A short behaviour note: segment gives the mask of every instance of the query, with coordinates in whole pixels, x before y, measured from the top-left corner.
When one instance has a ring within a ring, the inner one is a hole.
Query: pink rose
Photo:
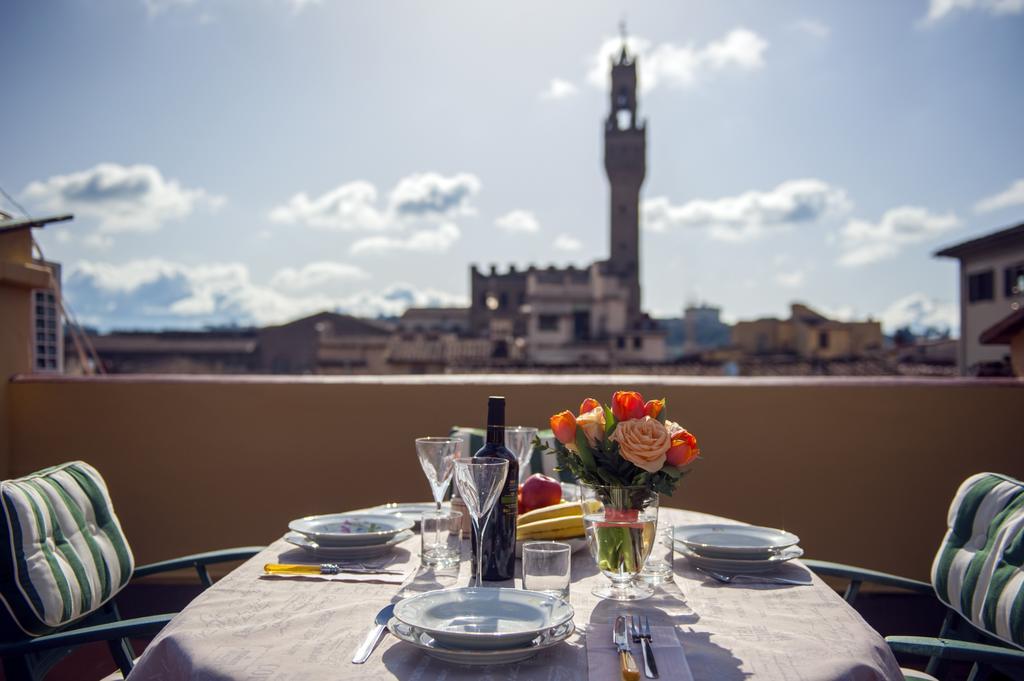
[[[587,438],[588,443],[592,448],[603,439],[603,434],[605,426],[605,417],[603,408],[600,405],[586,412],[579,415],[576,419],[576,426],[582,428]]]
[[[655,473],[663,467],[666,459],[666,453],[671,445],[671,436],[664,425],[649,416],[641,418],[619,422],[610,438],[618,443],[621,456],[635,465],[650,473]]]

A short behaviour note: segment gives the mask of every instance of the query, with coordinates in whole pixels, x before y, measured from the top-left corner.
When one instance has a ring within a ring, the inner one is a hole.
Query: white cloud
[[[566,80],[558,78],[552,78],[548,86],[540,95],[542,99],[547,99],[554,100],[567,98],[577,93],[578,89],[574,84]]]
[[[1024,178],[1015,181],[1004,191],[982,199],[977,202],[974,208],[976,212],[981,213],[991,212],[1018,205],[1024,205]]]
[[[48,211],[73,212],[78,216],[98,219],[100,233],[107,234],[130,232],[150,232],[158,230],[166,220],[186,218],[197,208],[202,206],[212,210],[218,209],[226,201],[223,197],[212,195],[200,188],[194,189],[185,188],[176,180],[166,179],[157,167],[146,164],[125,166],[114,163],[101,163],[89,169],[30,183],[23,192],[24,199]]]
[[[369,277],[367,273],[357,266],[349,264],[329,261],[323,261],[308,264],[298,269],[288,267],[277,271],[271,279],[269,286],[290,291],[307,290],[313,288],[320,288],[333,283],[365,279]]]
[[[900,328],[909,327],[918,336],[930,328],[941,331],[950,330],[954,335],[958,332],[959,322],[958,306],[953,302],[936,300],[920,292],[915,292],[894,301],[881,313],[880,320],[885,332],[891,334]]]
[[[477,177],[467,173],[445,176],[435,173],[421,173],[402,178],[390,192],[386,206],[379,206],[379,196],[376,187],[367,181],[357,180],[343,184],[315,198],[304,192],[297,193],[286,203],[273,208],[267,217],[273,222],[288,224],[301,224],[312,228],[339,231],[381,231],[389,229],[401,230],[403,220],[440,220],[459,215],[471,215],[476,212],[470,200],[480,191],[481,183]]]
[[[818,20],[808,18],[804,18],[797,21],[792,25],[794,29],[804,33],[812,37],[819,39],[825,39],[830,36],[831,30],[828,25]]]
[[[702,47],[691,45],[679,46],[669,42],[652,45],[648,40],[633,36],[627,38],[628,50],[638,58],[639,84],[644,91],[648,91],[662,84],[679,88],[689,87],[718,73],[728,70],[751,71],[764,67],[764,53],[769,43],[756,33],[743,27],[737,27],[718,40],[713,41]],[[592,57],[587,79],[594,86],[604,89],[608,87],[609,61],[621,52],[622,38],[607,38]]]
[[[181,7],[186,7],[195,4],[197,0],[143,0],[143,3],[152,17],[172,8]]]
[[[497,218],[495,221],[496,226],[501,229],[510,233],[537,233],[540,229],[540,225],[537,219],[530,211],[522,210],[514,210]]]
[[[374,236],[358,240],[350,246],[349,251],[352,255],[369,254],[384,254],[403,251],[408,252],[433,253],[444,253],[460,238],[460,229],[453,223],[443,223],[432,229],[425,229],[412,232],[407,235],[395,236]]]
[[[553,247],[557,250],[569,252],[573,252],[581,250],[583,245],[580,240],[568,235],[563,234],[556,237],[553,243]]]
[[[739,195],[710,200],[696,199],[676,207],[665,196],[645,200],[642,205],[644,227],[653,231],[665,231],[671,228],[707,228],[711,237],[718,240],[735,242],[746,241],[760,237],[770,231],[807,223],[815,223],[825,218],[846,212],[851,205],[844,190],[817,179],[789,180],[768,191],[749,191]]]
[[[852,218],[840,231],[840,244],[844,251],[838,261],[839,265],[850,267],[862,266],[895,256],[907,245],[920,242],[955,228],[961,223],[954,213],[935,214],[922,207],[901,206],[886,211],[878,224]]]
[[[994,16],[1024,13],[1024,0],[930,0],[928,11],[923,21],[925,25],[934,24],[958,10],[968,11],[973,10],[982,11]]]
[[[322,293],[299,295],[276,290],[273,285],[252,283],[247,267],[240,263],[212,263],[192,266],[158,259],[146,259],[117,264],[83,261],[70,268],[65,281],[65,292],[83,322],[106,328],[131,328],[192,327],[230,322],[263,325],[280,323],[323,310],[335,310],[368,317],[398,315],[410,306],[449,306],[466,304],[465,297],[403,283],[394,284],[381,291],[363,290],[343,295],[326,295]]]
[[[803,270],[794,270],[787,272],[780,272],[776,274],[775,281],[781,286],[788,288],[797,288],[803,284],[805,277]]]

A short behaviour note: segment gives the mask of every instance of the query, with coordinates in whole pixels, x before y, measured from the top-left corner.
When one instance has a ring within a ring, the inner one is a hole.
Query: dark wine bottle
[[[485,445],[473,456],[499,458],[508,460],[508,471],[502,491],[493,508],[483,524],[482,561],[483,580],[492,581],[512,580],[514,575],[516,532],[518,509],[518,462],[516,456],[505,447],[505,397],[489,396],[488,401],[487,434]],[[472,540],[473,553],[472,574],[475,578],[477,561],[476,555],[477,537],[474,529]]]

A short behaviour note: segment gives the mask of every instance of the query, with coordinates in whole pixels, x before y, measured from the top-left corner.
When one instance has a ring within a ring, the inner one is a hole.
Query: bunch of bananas
[[[562,501],[561,503],[533,510],[519,516],[517,524],[517,539],[522,540],[555,539],[564,539],[584,536],[585,532],[581,505],[577,502]]]

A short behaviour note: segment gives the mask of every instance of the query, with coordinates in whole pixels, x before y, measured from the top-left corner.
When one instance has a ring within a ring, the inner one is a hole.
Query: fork
[[[811,581],[803,581],[775,576],[765,575],[750,575],[738,574],[728,575],[720,573],[701,567],[695,569],[717,581],[725,584],[729,584],[736,580],[747,579],[760,582],[803,586],[806,585],[811,585]]]
[[[630,625],[633,641],[641,643],[643,653],[645,676],[652,679],[659,678],[659,674],[651,645],[652,636],[649,621],[649,617],[645,615],[642,621],[638,615],[632,615]]]

